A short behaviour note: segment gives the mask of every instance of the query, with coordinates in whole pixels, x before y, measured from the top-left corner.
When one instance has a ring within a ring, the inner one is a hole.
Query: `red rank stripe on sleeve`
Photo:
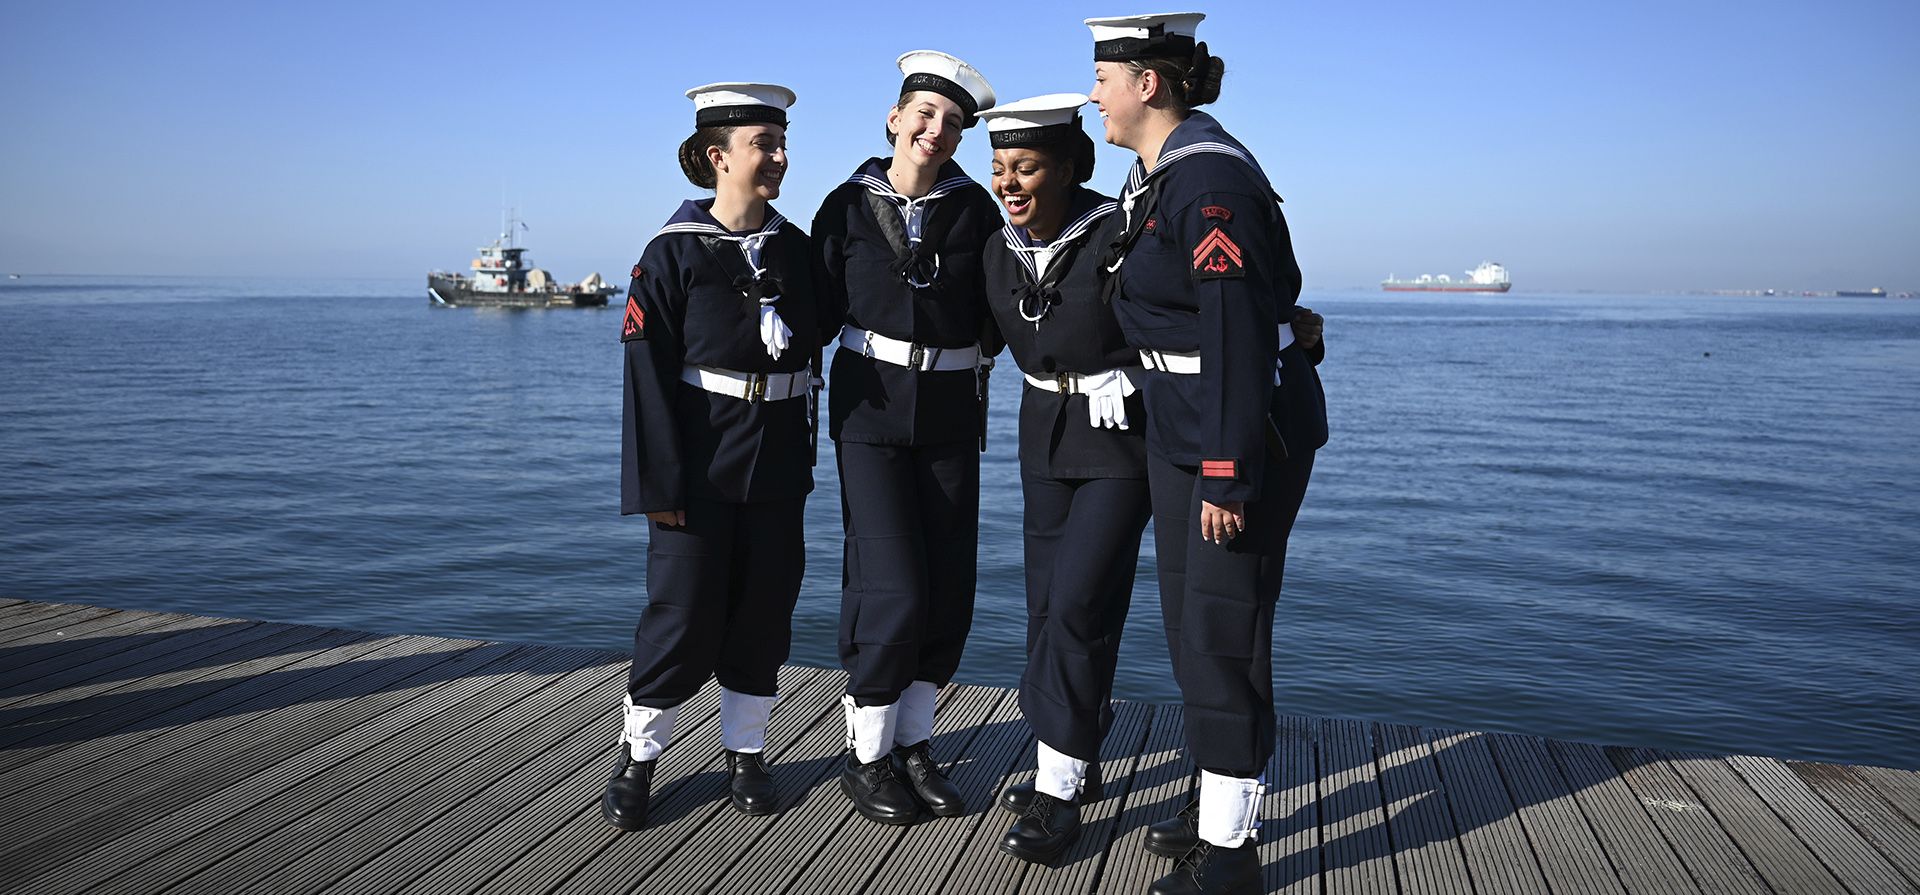
[[[1200,464],[1200,473],[1203,478],[1237,479],[1237,459],[1203,459]]]
[[[629,295],[626,306],[622,337],[624,339],[644,337],[644,313],[635,296]]]
[[[1245,270],[1241,248],[1216,224],[1206,235],[1193,252],[1193,268],[1200,276],[1236,276]]]

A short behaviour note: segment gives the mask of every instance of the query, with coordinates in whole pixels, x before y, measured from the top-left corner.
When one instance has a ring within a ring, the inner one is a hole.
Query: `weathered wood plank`
[[[225,785],[231,779],[257,772],[295,750],[357,725],[419,695],[465,676],[465,672],[512,648],[495,645],[470,646],[434,638],[408,638],[357,662],[318,668],[308,683],[314,688],[309,699],[292,705],[279,699],[242,706],[244,722],[203,741],[202,748],[172,754],[140,771],[116,776],[112,787],[87,785],[46,804],[19,813],[38,834],[17,846],[5,842],[5,858],[21,873],[65,860],[89,838],[115,837],[142,826]],[[27,791],[32,797],[73,788],[62,781]]]
[[[96,608],[77,604],[36,603],[7,610],[0,622],[0,647],[7,647],[14,644],[40,642],[46,639],[47,631],[59,629],[62,617]]]
[[[1855,773],[1898,810],[1912,823],[1920,824],[1920,772],[1865,766],[1854,767]]]
[[[1320,722],[1315,736],[1319,758],[1319,782],[1325,865],[1322,878],[1329,895],[1370,895],[1374,893],[1394,893],[1397,889],[1392,847],[1388,840],[1383,797],[1374,762],[1374,751],[1367,725],[1357,721],[1325,719]]]
[[[275,835],[272,847],[251,850],[194,877],[194,890],[212,892],[253,891],[249,886],[227,884],[270,879],[274,891],[334,892],[347,874],[361,873],[365,891],[408,891],[404,881],[420,873],[574,770],[591,766],[617,730],[617,720],[609,723],[609,711],[617,715],[618,695],[625,682],[624,665],[594,664],[502,709],[465,736],[441,748],[421,753],[395,770],[397,799],[378,786],[354,790],[373,793],[373,805],[349,798],[320,822],[303,821]],[[692,719],[717,708],[717,688],[710,688],[685,707]]]
[[[1704,892],[1761,895],[1772,891],[1714,816],[1673,768],[1651,751],[1608,747],[1603,750],[1677,855]]]
[[[499,744],[539,732],[535,725],[591,698],[596,708],[606,685],[621,671],[579,651],[561,651],[575,669],[563,672],[544,660],[534,667],[523,650],[479,671],[484,688],[473,692],[445,689],[433,701],[419,701],[382,721],[393,736],[312,776],[289,782],[266,798],[238,808],[213,802],[258,793],[269,774],[316,764],[325,757],[321,749],[310,750],[176,813],[182,820],[161,825],[187,827],[187,821],[232,812],[201,833],[170,832],[178,844],[164,854],[132,864],[100,892],[136,891],[139,875],[182,881],[186,891],[245,892],[277,888],[268,881],[316,849],[326,849],[330,860],[365,857],[392,844],[388,838],[357,834],[361,824],[376,825],[392,817],[422,823],[442,809],[446,795],[439,786],[449,778],[476,791],[511,768]]]
[[[1003,724],[1010,736],[978,738],[982,747],[969,754],[968,760],[987,766],[987,779],[970,784],[979,788],[965,790],[969,799],[979,799],[971,813],[960,818],[942,819],[929,825],[935,827],[961,827],[965,832],[944,881],[936,891],[958,895],[1010,892],[1016,890],[1032,865],[998,852],[997,841],[1011,823],[1012,817],[991,803],[1016,778],[1018,769],[1032,765],[1038,745],[1030,727],[1018,711],[1017,692],[1007,691],[1006,700],[1013,703],[1014,716]]]
[[[1699,802],[1709,810],[1765,880],[1776,892],[1841,894],[1847,890],[1721,757],[1660,752],[1652,753],[1665,760],[1688,785]]]
[[[1174,817],[1193,797],[1194,778],[1197,772],[1185,750],[1184,730],[1179,706],[1154,706],[1149,718],[1146,738],[1126,786],[1125,802],[1116,821],[1116,831],[1100,881],[1101,892],[1144,892],[1156,880],[1172,870],[1173,861],[1151,854],[1144,849],[1146,826]]]
[[[10,648],[0,656],[0,696],[46,692],[64,685],[67,680],[84,680],[85,665],[135,650],[146,641],[155,640],[186,630],[240,625],[245,623],[178,614],[121,614],[114,617],[111,625],[93,630],[86,635],[70,637],[54,642]]]
[[[755,847],[751,861],[738,861],[709,888],[716,892],[755,891],[806,893],[812,895],[831,893],[858,893],[904,837],[908,828],[874,824],[858,816],[836,787],[816,785],[822,793],[805,799]],[[943,769],[951,774],[1001,694],[987,688],[950,686],[942,690],[932,747]],[[833,765],[830,776],[839,774],[840,764]],[[849,860],[849,856],[861,856],[867,860]]]
[[[1574,798],[1606,852],[1622,886],[1633,895],[1689,895],[1700,891],[1683,863],[1663,837],[1643,804],[1598,746],[1550,740],[1548,747]]]
[[[1530,840],[1534,853],[1553,892],[1593,895],[1626,895],[1601,845],[1590,828],[1541,738],[1509,734],[1490,735],[1489,745]]]
[[[1260,852],[1266,891],[1288,895],[1319,895],[1323,855],[1321,835],[1322,812],[1316,744],[1318,719],[1295,716],[1280,716],[1277,721],[1275,753],[1268,765],[1268,793],[1264,800]]]
[[[1920,893],[1885,858],[1797,776],[1777,759],[1734,755],[1725,761],[1847,888],[1854,892],[1895,893]]]
[[[123,881],[128,889],[150,892],[187,873],[157,857],[183,843],[214,841],[233,847],[251,840],[243,838],[256,824],[284,825],[340,790],[319,784],[336,765],[346,764],[366,773],[379,773],[410,753],[397,754],[395,739],[404,742],[411,732],[438,723],[442,735],[455,733],[445,725],[474,705],[485,703],[487,691],[511,679],[514,666],[537,660],[542,648],[501,645],[476,651],[477,662],[468,675],[448,682],[361,724],[303,749],[298,747],[283,760],[237,780],[86,853],[33,881],[34,888],[43,895],[80,892],[130,868],[138,869]],[[227,835],[209,836],[209,830],[225,828]],[[483,651],[494,656],[489,660],[477,659]]]
[[[22,614],[26,616],[10,624],[0,624],[0,659],[11,657],[17,651],[33,649],[61,643],[92,629],[111,625],[136,618],[136,614],[89,606],[60,606]]]
[[[283,628],[272,625],[237,623],[186,627],[179,630],[160,632],[124,652],[113,650],[97,658],[6,688],[2,692],[16,692],[0,710],[0,727],[31,727],[25,721],[63,709],[85,709],[63,717],[74,718],[104,715],[119,719],[126,708],[150,708],[142,694],[215,673],[219,667],[241,661],[244,646],[289,633]],[[183,672],[164,681],[157,680],[168,672]],[[321,629],[306,629],[310,636],[320,636]]]
[[[1910,884],[1920,884],[1920,829],[1878,793],[1852,768],[1814,762],[1787,762],[1787,767],[1852,826],[1857,833],[1873,845],[1886,860],[1897,868]]]
[[[1394,862],[1402,892],[1412,895],[1472,895],[1471,879],[1455,834],[1447,796],[1434,763],[1430,743],[1416,727],[1376,723],[1374,733],[1381,786],[1386,805],[1387,825],[1394,850]]]
[[[1486,734],[1425,729],[1453,814],[1465,859],[1476,892],[1530,895],[1550,890],[1519,819],[1518,812],[1494,763]]]
[[[265,633],[273,654],[232,665],[195,667],[142,680],[138,689],[144,696],[136,703],[117,706],[114,715],[97,715],[67,724],[72,718],[49,717],[46,728],[3,732],[9,743],[0,749],[0,797],[107,756],[123,757],[140,742],[165,734],[172,728],[228,711],[235,699],[259,690],[262,678],[284,670],[329,664],[331,650],[347,650],[353,656],[378,648],[383,642],[362,639],[362,635],[303,627]],[[250,686],[236,695],[233,689]]]

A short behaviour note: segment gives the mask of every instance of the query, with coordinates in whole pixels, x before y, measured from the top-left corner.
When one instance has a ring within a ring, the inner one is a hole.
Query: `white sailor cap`
[[[1086,19],[1085,24],[1091,29],[1095,47],[1095,61],[1131,61],[1157,58],[1190,59],[1195,49],[1197,29],[1206,14],[1195,12],[1183,12]]]
[[[900,90],[901,97],[915,91],[926,90],[941,94],[961,106],[966,115],[965,126],[971,127],[977,122],[979,113],[995,106],[995,96],[984,76],[969,64],[949,54],[931,50],[917,50],[902,54],[896,62],[905,77]]]
[[[993,148],[1021,148],[1058,145],[1083,131],[1079,109],[1090,101],[1088,95],[1077,93],[1056,93],[1022,99],[997,106],[979,116],[987,122],[990,143]]]
[[[706,84],[689,90],[685,94],[694,102],[696,110],[696,127],[722,126],[752,124],[773,124],[785,127],[788,122],[786,110],[796,102],[796,94],[791,90],[780,85],[734,82]]]

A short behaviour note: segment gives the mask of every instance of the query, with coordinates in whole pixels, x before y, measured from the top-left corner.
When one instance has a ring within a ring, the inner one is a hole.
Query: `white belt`
[[[745,373],[704,366],[683,367],[680,378],[684,382],[713,393],[750,401],[768,401],[783,400],[808,394],[809,376],[806,371],[787,373]]]
[[[1148,369],[1179,374],[1197,374],[1201,372],[1201,360],[1199,352],[1187,353],[1144,349],[1139,352],[1144,366]],[[1290,324],[1282,324],[1278,326],[1276,351],[1284,349],[1294,343],[1294,335]]]
[[[921,371],[950,371],[975,369],[980,364],[980,353],[977,344],[958,348],[943,348],[921,345],[888,337],[846,325],[840,333],[839,342],[842,347],[880,361]]]
[[[1023,374],[1027,382],[1034,387],[1051,392],[1065,394],[1084,394],[1087,390],[1084,383],[1096,379],[1105,379],[1110,376],[1112,370],[1093,374],[1057,373],[1047,377],[1039,377],[1032,374]]]
[[[1181,374],[1197,374],[1201,372],[1201,358],[1199,352],[1187,353],[1172,352],[1144,349],[1139,352],[1144,367],[1151,370]]]

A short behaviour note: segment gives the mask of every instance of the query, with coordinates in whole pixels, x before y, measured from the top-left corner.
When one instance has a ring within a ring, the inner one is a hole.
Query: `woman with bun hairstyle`
[[[987,300],[996,324],[1025,379],[1019,416],[1019,458],[1023,492],[1028,656],[1020,687],[1021,709],[1038,738],[1038,773],[1032,782],[1010,786],[1000,804],[1021,816],[1000,842],[1002,852],[1037,864],[1054,861],[1077,837],[1080,806],[1100,797],[1097,759],[1101,742],[1113,721],[1110,698],[1121,631],[1128,611],[1140,541],[1149,512],[1139,354],[1128,346],[1101,294],[1100,260],[1121,224],[1115,201],[1082,186],[1093,174],[1094,146],[1081,124],[1084,94],[1052,94],[1003,104],[984,114],[993,151],[991,189],[1000,200],[1009,222],[986,243]]]
[[[1324,399],[1315,367],[1289,327],[1302,281],[1278,198],[1252,154],[1199,106],[1216,100],[1224,67],[1195,36],[1202,13],[1087,19],[1095,43],[1095,101],[1109,142],[1138,154],[1120,201],[1125,225],[1106,264],[1117,320],[1144,365],[1148,466],[1165,629],[1175,675],[1182,693],[1188,751],[1202,771],[1197,804],[1148,830],[1147,848],[1179,859],[1173,873],[1154,883],[1153,893],[1250,893],[1262,890],[1257,838],[1262,777],[1276,741],[1271,662],[1274,610],[1281,587],[1288,536],[1307,487],[1315,452],[1327,439]]]
[[[885,120],[892,157],[869,159],[826,197],[811,227],[820,292],[842,314],[839,347],[832,364],[829,416],[841,483],[845,542],[839,654],[849,679],[843,702],[849,750],[840,786],[863,816],[882,824],[911,824],[922,805],[938,816],[955,816],[966,810],[960,794],[944,777],[929,748],[938,689],[952,679],[969,631],[974,600],[980,452],[984,437],[984,371],[997,345],[983,353],[980,340],[988,331],[980,248],[1000,224],[994,201],[951,160],[965,130],[994,102],[993,90],[973,67],[946,53],[914,50],[897,60],[904,78]]]
[[[769,814],[777,798],[762,752],[780,665],[788,655],[793,612],[804,568],[802,514],[805,497],[813,488],[811,443],[819,348],[831,334],[827,306],[816,301],[809,238],[772,207],[786,173],[786,111],[795,99],[790,89],[768,84],[721,83],[687,91],[695,106],[695,132],[680,146],[680,166],[694,186],[715,190],[711,199],[685,201],[653,238],[634,267],[622,328],[624,384],[621,512],[649,518],[647,605],[637,626],[621,736],[622,754],[602,797],[603,816],[621,830],[645,825],[654,762],[670,741],[676,709],[709,679],[718,678],[723,751],[733,807],[747,815]]]

